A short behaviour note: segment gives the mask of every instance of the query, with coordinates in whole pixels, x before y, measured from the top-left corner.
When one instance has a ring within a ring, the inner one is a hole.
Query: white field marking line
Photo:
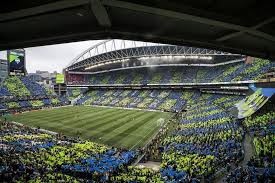
[[[40,127],[40,131],[43,132],[44,132],[56,135],[57,134],[59,133],[55,132],[41,128]],[[122,134],[126,134],[128,135],[142,138],[143,136],[130,133],[124,133]],[[18,125],[23,126],[24,124],[18,122],[12,121],[11,123]],[[65,126],[63,126],[63,128],[68,129],[72,130],[71,129],[75,130],[76,129],[71,127]],[[38,128],[32,127],[30,127],[30,128],[38,130]],[[53,127],[54,127],[56,126],[50,125],[48,126]],[[116,134],[120,133],[118,132],[114,133]]]
[[[28,127],[34,130],[37,130],[41,132],[46,133],[53,135],[57,135],[59,133],[48,130],[40,128],[40,129],[33,127],[27,125]],[[12,121],[10,122],[16,125],[23,126],[25,125],[23,124],[18,122]]]
[[[110,108],[120,109],[131,110],[145,111],[152,112],[161,112],[166,113],[160,110],[146,109],[132,108],[117,107],[115,106],[107,106],[93,105],[83,105],[86,106],[95,107]]]
[[[152,140],[152,139],[156,137],[156,135],[160,132],[158,131],[162,128],[160,126],[157,131],[156,130],[156,134],[155,132],[148,141],[144,146],[144,147],[148,145]],[[162,126],[164,126],[168,123],[170,118],[166,118],[165,120],[165,124]],[[148,137],[146,136],[151,133],[151,130],[149,133],[147,133],[145,137],[142,138]],[[141,138],[140,142],[142,140]],[[138,143],[140,143],[139,141]]]
[[[155,124],[153,123],[149,128],[148,126],[148,130],[146,130],[146,132],[148,131],[150,132],[146,133],[147,134],[141,138],[143,139],[141,139],[134,145],[129,149],[131,150],[143,140],[146,139],[144,138],[148,136],[148,134],[149,134],[156,129],[154,128],[149,131],[150,128],[151,127]],[[151,140],[150,138],[148,142],[150,142],[154,136],[158,133],[159,133],[160,128],[156,128],[158,129],[156,133],[152,135],[152,136]],[[166,121],[165,125],[167,122],[167,120],[164,121]]]
[[[152,140],[152,139],[156,137],[156,135],[160,132],[158,131],[162,128],[159,128],[157,132],[156,130],[156,133],[152,135],[148,142],[146,143],[144,147],[148,145]],[[168,120],[166,120],[166,123],[162,126],[165,126],[168,122]]]
[[[145,136],[142,136],[142,138],[135,144],[130,148],[131,151],[135,147],[142,141],[145,139],[145,137],[147,137],[148,134],[150,134],[152,131],[155,130],[155,128],[151,128],[151,131],[149,127],[148,128],[145,132],[148,132],[148,133],[146,133],[146,135]],[[149,126],[152,127],[153,125]],[[158,130],[160,130],[158,129]],[[149,132],[148,131],[149,131]]]
[[[62,128],[60,129],[68,130],[66,129],[70,130],[74,130],[72,131],[76,130],[77,132],[77,130],[82,131],[80,127],[80,129],[73,128],[75,127],[70,127],[66,125],[62,125]],[[130,133],[122,133],[124,134],[137,137],[141,137],[141,138],[144,136],[138,135],[137,135]],[[116,134],[119,134],[120,132],[119,128],[115,130],[110,133]],[[40,120],[38,119],[33,119],[32,121],[36,123],[36,122],[40,122]],[[52,127],[54,127],[52,128],[57,127],[54,124],[51,124],[47,126]],[[61,120],[65,122],[69,122],[71,120]],[[109,124],[117,124],[117,122],[112,122]],[[102,138],[109,133],[106,133],[105,135],[100,138]],[[102,127],[97,128],[100,129],[102,129]],[[122,128],[121,126],[120,128]],[[93,131],[92,129],[91,131]]]
[[[75,107],[72,105],[65,105],[65,106],[51,107],[45,107],[41,109],[37,109],[28,111],[24,111],[20,113],[22,114],[32,112],[40,111],[44,111],[56,109],[60,108],[69,107]]]

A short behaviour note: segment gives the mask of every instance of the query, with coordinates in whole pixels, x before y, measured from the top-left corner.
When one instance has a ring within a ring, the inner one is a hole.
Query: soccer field
[[[22,123],[29,126],[38,127],[57,132],[61,132],[66,135],[73,136],[78,135],[85,139],[89,139],[96,142],[109,145],[111,146],[120,147],[134,148],[145,145],[148,141],[156,132],[160,127],[159,123],[164,119],[166,123],[171,116],[171,113],[157,112],[111,108],[84,106],[71,106],[67,107],[28,112],[20,114],[7,116],[6,120]]]

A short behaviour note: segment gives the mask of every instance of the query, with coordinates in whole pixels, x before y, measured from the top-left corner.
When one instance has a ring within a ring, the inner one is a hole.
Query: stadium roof
[[[187,0],[74,0],[48,0],[30,1],[15,0],[2,2],[0,12],[0,50],[60,43],[93,39],[105,39],[114,38],[166,43],[170,44],[185,45],[221,50],[228,52],[238,53],[267,58],[275,58],[275,21],[273,1],[243,0],[205,0],[201,1]]]
[[[201,48],[163,44],[146,42],[113,39],[111,40],[105,40],[97,44],[92,46],[80,54],[75,58],[72,61],[66,68],[68,70],[81,70],[85,71],[93,69],[100,67],[101,68],[106,67],[111,68],[115,65],[121,67],[127,63],[132,62],[138,65],[142,63],[149,66],[163,64],[178,64],[214,64],[231,61],[238,60],[238,61],[243,60],[244,57],[242,55],[229,53],[225,52]]]

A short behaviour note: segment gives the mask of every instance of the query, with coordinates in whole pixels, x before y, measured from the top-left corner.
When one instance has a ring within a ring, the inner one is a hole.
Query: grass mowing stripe
[[[108,144],[108,145],[120,147],[131,147],[135,145],[138,146],[145,143],[155,133],[158,128],[153,126],[155,125],[158,118],[166,118],[169,116],[165,113],[140,110],[132,110],[113,108],[107,108],[87,106],[75,106],[71,107],[49,109],[38,111],[29,112],[8,117],[9,119],[29,125],[34,126],[38,126],[52,131],[61,132],[66,135],[70,135],[75,136],[77,132],[82,138],[94,139],[95,142]]]
[[[57,110],[60,108],[56,108],[52,109],[47,109],[35,111],[25,112],[27,113],[22,113],[22,116],[29,115],[31,113],[32,116],[35,117],[43,115],[47,115],[47,113],[51,113],[49,114],[53,115],[57,113],[60,113],[60,110]],[[61,110],[65,113],[66,110],[70,110],[72,109],[68,107],[68,108]]]
[[[46,128],[47,130],[47,126],[49,126],[51,127],[50,130],[55,130],[60,131],[62,128],[62,131],[64,131],[63,129],[70,129],[70,130],[74,128],[66,127],[65,126],[64,122],[62,123],[58,123],[63,121],[63,118],[65,119],[69,117],[71,117],[66,114],[61,114],[63,115],[59,114],[62,116],[64,117],[62,117],[57,119],[55,117],[54,121],[53,118],[50,122],[50,120],[47,121],[47,125],[43,125],[44,123],[44,121],[39,119],[35,119],[35,120],[28,119],[28,124],[37,124],[34,126],[40,126],[40,127],[42,126]],[[109,111],[117,112],[116,110],[112,109],[108,109],[108,111],[107,111],[103,109],[102,108],[102,112],[105,113]],[[71,121],[67,121],[66,124],[71,123],[73,122]],[[102,116],[98,117],[101,118],[102,118]],[[80,126],[83,126],[81,123]],[[90,113],[90,112],[88,110],[88,113]],[[92,115],[93,114],[95,113],[91,113]],[[55,127],[55,128],[52,127],[56,126]],[[107,114],[110,115],[112,114]],[[88,116],[87,118],[89,118]]]
[[[97,116],[91,120],[89,120],[88,124],[87,122],[87,127],[89,127],[97,125],[102,123],[103,119],[110,117],[118,116],[116,115],[123,113],[119,111],[120,112],[113,110],[115,111],[109,112],[110,111],[106,111],[101,115]]]
[[[134,121],[133,118],[129,117],[127,121],[129,122],[124,125],[114,130],[115,133],[113,133],[109,135],[106,134],[104,137],[108,139],[108,140],[112,138],[115,138],[115,135],[118,135],[119,133],[130,134],[126,132],[121,132],[124,130],[129,128],[135,124],[140,122],[141,121],[148,115],[152,114],[153,113],[143,112],[143,114],[139,115],[138,115],[137,119],[136,117]]]
[[[35,119],[44,121],[48,119],[50,120],[48,121],[52,121],[52,119],[55,119],[56,121],[65,117],[63,115],[59,115],[61,114],[60,111],[58,113],[54,113],[50,115],[49,115],[46,113],[41,113],[38,115],[32,116],[29,112],[28,116],[27,114],[25,114],[21,116],[20,117],[20,118]],[[68,113],[64,113],[62,114],[66,114]]]
[[[116,120],[127,114],[131,113],[131,111],[126,111],[128,112],[122,112],[118,115],[114,116],[114,118],[112,117],[113,118],[108,118],[108,120],[104,120],[103,122],[99,120],[99,123],[95,125],[89,126],[89,128],[87,128],[87,132],[89,130],[95,130],[99,128],[107,125],[112,121]]]
[[[143,131],[147,133],[144,136],[143,134],[143,138],[137,143],[139,144],[144,145],[149,141],[151,136],[154,135],[155,132],[160,129],[161,126],[156,125],[154,128],[154,125],[151,125],[150,128],[146,128],[149,130],[147,130]],[[166,120],[171,117],[170,113],[163,113],[163,116],[160,117],[165,117],[166,121],[165,119],[165,125],[168,121]],[[152,126],[153,128],[151,131],[150,129]],[[135,145],[137,148],[137,144]]]
[[[75,115],[73,112],[72,114],[70,110],[69,112],[71,113],[66,113],[65,111],[65,113],[62,111],[58,111],[58,113],[51,114],[50,116],[47,115],[42,113],[41,116],[45,116],[43,117],[39,117],[40,120],[43,120],[52,119],[48,121],[56,121],[64,119],[73,116],[71,115]],[[83,114],[92,112],[90,111],[86,110],[88,111],[83,112]],[[35,117],[37,117],[36,115]],[[52,120],[53,119],[55,120]]]
[[[75,119],[75,116],[71,118],[69,118],[66,120],[64,120],[62,124],[58,126],[64,127],[61,125],[69,125],[73,127],[78,128],[84,125],[85,125],[85,123],[90,123],[91,121],[87,119],[95,119],[94,116],[97,116],[101,114],[105,114],[107,112],[104,110],[100,110],[94,113],[90,112],[88,112],[80,115],[83,117]],[[84,123],[83,122],[83,120],[87,120],[86,119],[88,120]],[[115,112],[114,110],[113,112]]]
[[[122,119],[128,122],[126,123],[121,123],[124,125],[121,125],[111,131],[117,132],[115,131],[118,131],[120,132],[120,128],[121,129],[127,128],[127,125],[132,125],[133,121],[139,121],[137,120],[141,118],[145,115],[149,113],[145,112],[140,112],[142,113],[138,112],[140,113],[134,113],[134,115],[124,116],[126,117]],[[105,132],[110,132],[110,130],[109,130]]]
[[[147,137],[151,137],[154,133],[156,131],[159,129],[158,126],[155,126],[155,128],[153,123],[150,127],[152,127],[152,129],[148,128],[149,129],[145,131],[147,132],[144,137],[143,135],[142,137],[137,143],[133,145],[130,149],[134,149],[132,148],[137,147],[140,145],[142,145],[142,146],[146,144],[146,143],[151,139]]]
[[[68,113],[59,113],[59,115],[58,116],[60,117],[51,116],[46,118],[36,118],[40,121],[42,122],[37,122],[38,125],[39,123],[39,125],[43,123],[44,120],[47,120],[47,123],[54,123],[58,126],[59,124],[61,125],[63,124],[63,123],[62,123],[66,118],[67,119],[72,119],[73,116],[70,115],[72,114],[71,111],[68,115]],[[86,112],[82,114],[90,114],[88,113],[94,114],[89,111],[84,111]],[[61,122],[62,124],[61,124],[60,123]]]
[[[33,126],[39,126],[41,123],[42,125],[42,126],[46,126],[42,124],[46,122],[47,124],[55,122],[56,123],[57,125],[56,121],[62,120],[61,121],[66,118],[68,118],[67,114],[65,113],[61,113],[59,110],[59,116],[62,116],[62,118],[60,118],[57,120],[54,116],[50,115],[50,117],[46,117],[50,120],[45,121],[46,118],[42,118],[42,117],[36,115],[34,116],[33,117],[32,113],[25,113],[21,115],[17,116],[15,116],[11,119],[14,121],[24,122],[25,123],[30,125],[31,124],[36,124]],[[41,114],[39,115],[43,116],[43,114]],[[56,120],[53,120],[54,119]]]
[[[98,130],[97,137],[101,137],[104,138],[104,136],[109,136],[110,134],[108,133],[114,133],[116,128],[117,129],[120,128],[129,123],[129,120],[127,120],[131,117],[141,116],[143,114],[133,113],[129,115],[124,117],[117,120],[114,120],[113,124],[112,122],[109,128],[106,128],[101,131],[102,130]]]
[[[142,134],[139,134],[144,137],[145,136],[146,136],[148,131],[152,130],[153,131],[155,132],[157,128],[158,130],[157,119],[159,118],[158,115],[155,115],[154,117],[145,124],[133,130],[131,133],[136,134],[137,134],[136,132],[142,131]],[[126,135],[124,139],[121,139],[120,143],[123,144],[128,145],[128,144],[130,145],[134,143],[130,141],[129,141],[127,136]],[[144,127],[148,127],[145,129],[144,131]],[[147,140],[144,138],[143,138],[143,139]],[[152,129],[153,126],[153,130]]]
[[[106,143],[114,144],[116,145],[124,138],[126,137],[122,134],[125,133],[130,133],[135,130],[133,129],[139,128],[137,127],[145,124],[149,122],[147,121],[150,121],[150,118],[156,114],[150,113],[147,114],[145,114],[142,119],[144,120],[140,120],[134,123],[134,122],[132,123],[131,121],[131,127],[129,128],[127,128],[119,133],[119,134],[116,135],[112,138],[106,141]]]
[[[28,124],[35,124],[35,126],[39,126],[42,127],[50,125],[49,124],[52,124],[56,126],[64,125],[59,123],[63,122],[66,118],[67,120],[68,116],[66,117],[62,116],[67,114],[62,114],[64,115],[60,115],[63,117],[56,118],[52,117],[53,118],[46,118],[48,119],[36,117],[37,118],[26,118],[27,121],[23,120]],[[45,124],[46,122],[47,124]]]
[[[73,126],[75,125],[70,125],[71,124],[76,124],[78,126],[82,126],[84,125],[80,123],[83,121],[79,120],[77,122],[74,120],[69,120],[73,118],[71,118],[65,114],[63,114],[64,119],[63,121],[63,118],[59,118],[54,120],[52,118],[51,122],[50,120],[46,123],[48,123],[46,127],[50,125],[51,126],[55,126],[57,130],[58,128],[61,129],[78,129],[76,128],[72,128],[71,126]],[[91,113],[88,111],[83,114],[84,117],[85,115],[85,118],[89,118],[93,117],[95,113]],[[99,111],[98,112],[106,113],[105,112],[107,111],[101,110]],[[44,122],[43,121],[41,122],[36,123],[39,124],[39,125]],[[66,127],[66,125],[69,125],[70,126],[70,127]],[[67,119],[68,118],[68,120],[64,120]],[[54,125],[51,125],[52,124]]]
[[[143,112],[141,113],[133,113],[118,120],[119,121],[114,121],[113,123],[114,125],[110,128],[108,128],[102,131],[104,133],[108,133],[113,132],[127,124],[131,121],[130,119],[132,118],[136,120],[137,119],[146,113],[147,112]]]
[[[92,115],[96,117],[90,118],[92,120],[88,120],[83,123],[80,123],[76,125],[72,125],[77,128],[83,126],[83,125],[87,125],[90,126],[92,124],[99,123],[101,122],[103,117],[113,116],[115,113],[119,113],[115,110],[111,110],[105,111],[104,109],[102,113],[99,113],[95,115]],[[84,117],[86,118],[80,120],[84,121],[82,120],[87,119],[90,117]]]

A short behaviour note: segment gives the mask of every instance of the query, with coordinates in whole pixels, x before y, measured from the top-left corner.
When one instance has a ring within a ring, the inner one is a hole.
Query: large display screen
[[[17,49],[13,50],[8,50],[7,53],[7,59],[9,63],[9,69],[10,73],[25,73],[25,50],[23,49]]]

